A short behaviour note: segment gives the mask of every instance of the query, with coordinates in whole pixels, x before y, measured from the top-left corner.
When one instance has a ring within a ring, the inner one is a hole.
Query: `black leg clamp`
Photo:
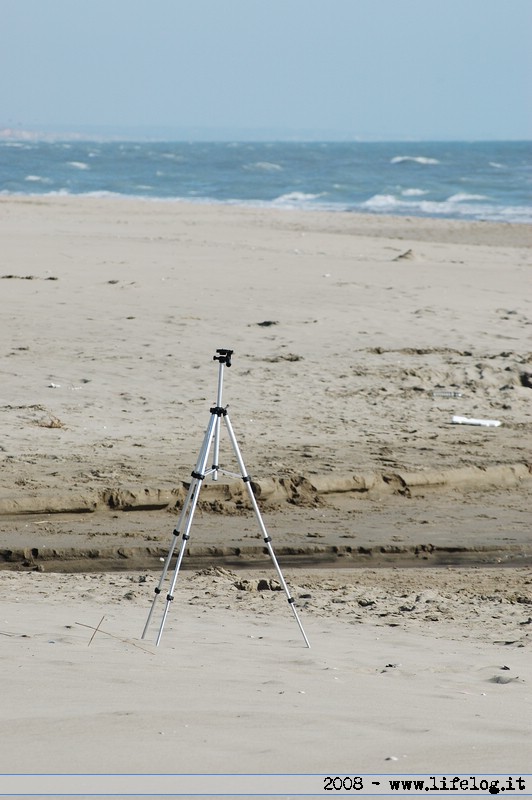
[[[213,414],[217,415],[219,417],[226,416],[228,412],[227,413],[227,408],[217,406],[215,407],[210,408],[210,413]]]

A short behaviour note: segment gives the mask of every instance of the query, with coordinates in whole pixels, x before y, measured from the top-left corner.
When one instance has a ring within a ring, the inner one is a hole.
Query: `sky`
[[[273,139],[454,140],[532,139],[532,0],[0,0],[0,128],[126,136],[198,139]]]

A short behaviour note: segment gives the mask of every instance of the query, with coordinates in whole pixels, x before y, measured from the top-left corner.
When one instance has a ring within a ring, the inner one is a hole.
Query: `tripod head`
[[[213,357],[213,360],[218,360],[221,364],[225,364],[227,367],[231,367],[231,357],[234,351],[229,349],[217,349],[215,353],[220,354]]]

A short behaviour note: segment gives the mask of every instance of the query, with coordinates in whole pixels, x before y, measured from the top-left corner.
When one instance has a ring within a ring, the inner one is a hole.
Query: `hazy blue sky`
[[[278,137],[396,139],[532,139],[532,0],[0,0],[0,127],[128,132],[233,138]]]

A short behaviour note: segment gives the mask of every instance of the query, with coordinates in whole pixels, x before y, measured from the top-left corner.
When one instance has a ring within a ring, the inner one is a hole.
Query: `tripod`
[[[166,596],[166,602],[155,645],[159,645],[170,606],[174,598],[173,594],[185,552],[203,480],[209,475],[216,481],[219,473],[241,478],[244,483],[266,547],[277,572],[281,584],[307,647],[311,647],[298,615],[294,600],[291,596],[271,544],[271,539],[265,527],[251,484],[251,479],[248,474],[226,408],[222,407],[222,399],[224,367],[230,367],[233,351],[228,349],[217,349],[213,360],[219,362],[218,384],[216,405],[210,409],[210,418],[194,469],[191,474],[192,479],[176,526],[173,532],[173,539],[165,561],[158,585],[154,590],[155,594],[141,638],[145,639],[158,598],[166,578],[178,539],[182,532],[182,540],[169,590]],[[226,471],[219,466],[220,430],[221,418],[224,421],[240,471],[239,475]],[[209,453],[214,443],[213,462],[211,469],[206,469]]]

